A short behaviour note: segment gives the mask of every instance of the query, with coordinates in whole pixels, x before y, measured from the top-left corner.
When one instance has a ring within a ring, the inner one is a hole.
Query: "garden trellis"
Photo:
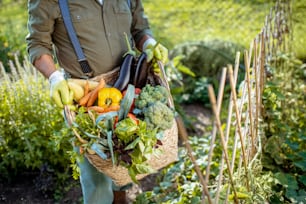
[[[214,116],[214,124],[211,136],[211,143],[208,158],[205,179],[200,179],[203,189],[203,196],[209,199],[203,199],[204,204],[206,200],[209,203],[219,203],[221,188],[227,188],[225,200],[227,203],[230,193],[235,203],[244,196],[241,192],[238,194],[236,187],[238,179],[240,184],[243,183],[247,193],[255,193],[256,185],[253,181],[253,169],[255,169],[261,153],[261,142],[262,130],[261,126],[262,116],[262,97],[265,81],[269,74],[269,70],[267,70],[267,65],[274,63],[274,60],[279,53],[287,52],[291,50],[290,41],[292,41],[291,5],[291,1],[283,1],[277,1],[264,20],[264,25],[261,31],[250,44],[250,48],[243,53],[245,69],[245,78],[239,85],[238,91],[236,91],[239,68],[239,60],[242,54],[237,51],[234,69],[231,64],[223,68],[221,80],[220,80],[218,97],[216,98],[212,85],[209,85],[208,90]],[[214,158],[214,148],[220,144],[216,144],[217,134],[220,138],[223,152],[220,164],[219,173],[215,180],[210,179],[210,166],[211,162]],[[219,116],[223,98],[226,79],[228,79],[231,88],[230,101],[228,105],[228,114],[226,122],[225,131],[222,127],[220,116]],[[198,170],[195,157],[191,156],[194,165],[199,178],[203,177]],[[186,138],[182,138],[187,146],[190,155],[193,155],[192,150],[189,145]],[[233,140],[233,146],[228,145],[229,140]],[[210,194],[206,193],[209,188]]]

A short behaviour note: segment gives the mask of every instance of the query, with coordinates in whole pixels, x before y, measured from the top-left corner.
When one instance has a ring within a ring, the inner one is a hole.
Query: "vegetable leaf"
[[[95,143],[93,143],[90,148],[96,152],[101,158],[105,160],[107,159],[107,155],[102,151],[103,147],[99,144]]]

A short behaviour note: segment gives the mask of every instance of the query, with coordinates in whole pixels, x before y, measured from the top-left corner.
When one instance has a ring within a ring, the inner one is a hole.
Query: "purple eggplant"
[[[131,47],[130,42],[126,33],[124,33],[128,49],[128,52],[124,54],[124,58],[122,63],[120,67],[119,73],[119,77],[118,78],[115,82],[113,86],[121,91],[125,90],[130,81],[131,72],[132,70],[136,54],[134,50]]]
[[[133,83],[135,87],[140,88],[144,87],[145,86],[147,82],[147,78],[149,73],[149,68],[147,60],[147,54],[144,52],[142,52],[137,61],[134,77]]]

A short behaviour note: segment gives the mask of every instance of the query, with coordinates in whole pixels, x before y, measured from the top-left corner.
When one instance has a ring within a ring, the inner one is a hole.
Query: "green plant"
[[[8,54],[10,51],[10,49],[8,41],[6,37],[4,36],[0,36],[0,60],[3,64],[8,65]]]
[[[306,139],[305,134],[306,130],[305,117],[306,119],[305,88],[305,79],[304,74],[305,66],[291,54],[284,54],[280,53],[272,62],[270,68],[273,72],[273,76],[267,81],[264,91],[263,100],[265,109],[264,114],[266,140],[264,144],[264,153],[263,162],[265,169],[271,170],[278,182],[274,187],[275,192],[282,192],[282,194],[271,198],[274,203],[287,202],[305,202],[306,187],[305,183],[306,169]]]
[[[149,204],[152,203],[177,203],[181,204],[194,203],[199,203],[201,199],[202,193],[202,188],[199,181],[195,171],[192,163],[187,155],[187,152],[185,148],[179,148],[179,160],[175,163],[164,169],[161,174],[158,181],[159,185],[154,188],[153,191],[148,191],[144,193],[137,196],[136,204],[145,203]],[[209,139],[203,138],[194,137],[190,137],[190,143],[193,148],[195,155],[199,158],[204,158],[207,154],[209,150]],[[218,169],[218,159],[216,158],[211,165],[211,175],[216,176]],[[199,159],[198,164],[203,172],[207,165],[207,161],[203,159]]]
[[[12,74],[8,74],[0,63],[1,72],[0,101],[0,169],[1,175],[0,179],[8,180],[18,174],[29,171],[39,172],[45,165],[53,172],[38,183],[37,190],[46,191],[46,187],[50,187],[51,191],[53,184],[58,189],[62,179],[65,179],[62,174],[70,175],[69,162],[69,156],[64,156],[72,147],[68,140],[63,142],[61,148],[58,150],[52,138],[56,136],[61,137],[67,130],[60,110],[53,105],[50,100],[48,82],[31,67],[26,60],[21,67],[16,57],[15,66],[12,62],[10,67]]]
[[[181,61],[184,65],[188,67],[195,73],[196,73],[196,77],[213,77],[217,78],[220,77],[221,70],[229,64],[233,64],[235,61],[236,52],[242,52],[245,48],[241,45],[232,42],[221,40],[211,40],[209,41],[187,42],[178,45],[174,47],[170,54],[172,56],[182,55],[184,57]],[[242,69],[244,65],[240,65]],[[240,61],[243,62],[242,58]]]
[[[17,54],[19,56],[23,56],[26,52],[25,35],[26,37],[27,31],[26,24],[27,20],[26,13],[26,2],[22,1],[4,1],[0,8],[0,17],[1,15],[0,22],[1,25],[0,30],[0,60],[7,71],[9,71],[10,66],[9,65],[9,60],[14,60],[14,56]],[[23,59],[19,58],[21,62],[21,60]]]
[[[179,45],[174,48],[171,53],[171,62],[169,68],[173,68],[168,73],[171,83],[172,92],[175,98],[175,101],[179,103],[201,103],[205,106],[209,106],[208,88],[209,83],[213,85],[216,91],[218,91],[219,85],[219,80],[221,77],[222,69],[229,64],[234,64],[236,52],[241,52],[244,48],[237,44],[229,42],[216,40],[205,42],[201,41],[197,42],[190,42]],[[238,77],[238,84],[242,81],[242,77],[244,77],[244,66],[241,62]],[[227,84],[224,92],[229,93],[229,84]],[[225,93],[225,96],[230,95]]]

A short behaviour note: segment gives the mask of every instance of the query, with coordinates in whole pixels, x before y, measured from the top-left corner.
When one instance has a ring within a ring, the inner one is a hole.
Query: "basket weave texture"
[[[171,128],[164,131],[164,135],[161,141],[162,145],[158,146],[162,153],[157,155],[152,155],[148,162],[148,163],[153,169],[157,171],[176,161],[178,157],[178,128],[175,119]],[[127,168],[121,165],[114,165],[111,159],[102,159],[99,155],[95,154],[90,154],[87,152],[84,153],[89,162],[99,171],[111,178],[117,186],[123,186],[133,182],[128,172]],[[97,76],[90,80],[99,81],[103,78],[108,84],[112,84],[118,76],[118,69],[117,69],[108,73]],[[152,85],[162,85],[169,89],[168,83],[160,78],[156,81],[156,77],[148,76],[148,78],[151,82]],[[73,122],[76,113],[66,108],[64,110],[65,117],[69,125]],[[136,177],[137,180],[141,180],[149,174],[138,174]],[[74,132],[76,136],[79,136],[77,132]],[[170,97],[169,101],[174,101]],[[170,102],[170,106],[174,105]]]
[[[177,145],[178,140],[177,137],[177,126],[174,122],[172,127],[164,132],[164,137],[162,141],[163,144],[159,147],[162,150],[163,154],[159,155],[152,155],[151,159],[148,162],[154,170],[158,170],[176,161],[177,159],[178,146]],[[114,165],[110,159],[106,160],[101,159],[97,154],[90,154],[86,153],[85,155],[91,164],[98,170],[113,179],[114,183],[119,186],[123,186],[127,184],[132,182],[130,177],[126,168],[120,165]],[[139,174],[136,176],[137,180],[140,180],[149,174]]]

